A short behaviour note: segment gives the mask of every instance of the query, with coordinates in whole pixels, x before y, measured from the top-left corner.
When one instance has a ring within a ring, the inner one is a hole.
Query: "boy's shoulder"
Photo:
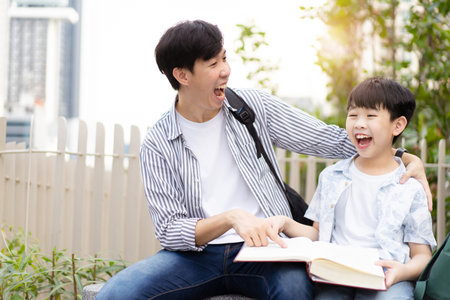
[[[339,173],[344,172],[344,171],[349,169],[353,159],[355,158],[353,157],[349,158],[340,160],[333,164],[325,168],[322,172],[322,174],[326,174]]]
[[[396,188],[406,192],[407,190],[409,193],[414,192],[412,193],[423,192],[424,196],[425,194],[425,192],[421,183],[416,179],[411,177],[406,182],[402,183],[401,184],[398,180],[395,185]]]

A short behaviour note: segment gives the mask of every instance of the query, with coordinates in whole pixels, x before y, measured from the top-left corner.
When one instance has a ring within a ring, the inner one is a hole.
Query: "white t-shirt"
[[[341,196],[336,205],[335,210],[335,227],[333,231],[331,241],[338,244],[377,248],[380,248],[375,238],[375,231],[378,223],[377,210],[376,195],[379,190],[381,185],[392,176],[397,170],[378,176],[374,176],[363,173],[357,169],[356,165],[352,162],[349,170],[352,179],[352,183]]]
[[[250,190],[239,170],[229,148],[226,138],[224,113],[222,109],[214,118],[206,122],[200,123],[193,122],[186,119],[178,113],[177,114],[182,133],[188,148],[191,149],[199,163],[200,167],[202,202],[202,208],[207,218],[235,208],[240,208],[258,217],[265,217],[255,197]],[[230,229],[225,234],[210,242],[210,244],[219,244],[243,241],[241,237],[236,233],[234,229]]]

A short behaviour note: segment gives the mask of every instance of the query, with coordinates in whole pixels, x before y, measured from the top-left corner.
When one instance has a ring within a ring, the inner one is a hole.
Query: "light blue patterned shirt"
[[[432,229],[431,217],[428,210],[426,195],[420,183],[412,177],[405,183],[400,185],[399,180],[406,169],[400,159],[394,157],[400,166],[394,174],[382,184],[376,196],[378,223],[375,233],[375,238],[380,249],[380,257],[384,259],[392,259],[404,263],[408,261],[410,256],[408,242],[429,245],[433,250],[436,244]],[[335,223],[335,207],[343,192],[350,188],[352,180],[349,168],[352,162],[352,158],[343,160],[327,168],[320,174],[318,186],[314,196],[305,215],[308,218],[319,223],[319,241],[331,242]]]

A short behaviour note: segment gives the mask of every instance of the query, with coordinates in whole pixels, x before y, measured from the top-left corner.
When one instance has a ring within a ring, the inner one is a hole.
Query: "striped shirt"
[[[140,153],[141,173],[150,213],[155,229],[155,233],[163,248],[184,251],[200,251],[207,245],[195,246],[195,228],[198,220],[205,218],[202,206],[200,167],[194,155],[186,144],[176,117],[175,102],[171,109],[162,116],[148,132],[142,144]],[[344,158],[353,156],[355,150],[348,138],[345,130],[333,125],[328,125],[300,110],[288,105],[279,99],[259,90],[247,89],[243,90],[235,90],[255,112],[256,116],[254,125],[261,141],[273,165],[278,166],[273,146],[299,153],[329,158]],[[263,157],[257,158],[254,142],[244,125],[238,122],[228,109],[232,109],[225,99],[225,116],[227,141],[233,156],[242,175],[266,216],[282,215],[291,216],[290,210],[284,194],[273,177]],[[278,175],[281,179],[278,167],[276,167]]]

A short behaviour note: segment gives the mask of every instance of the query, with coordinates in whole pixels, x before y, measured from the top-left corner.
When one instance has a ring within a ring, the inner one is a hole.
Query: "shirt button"
[[[350,183],[348,181],[345,181],[345,186],[346,186]]]
[[[330,204],[330,208],[334,208],[334,204]]]

